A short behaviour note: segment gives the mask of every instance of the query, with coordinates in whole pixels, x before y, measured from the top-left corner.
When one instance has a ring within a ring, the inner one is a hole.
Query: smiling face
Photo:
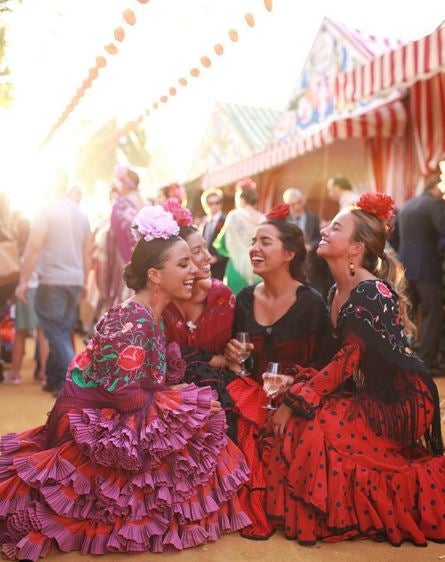
[[[355,221],[352,214],[348,211],[344,211],[337,214],[329,225],[321,230],[321,234],[322,238],[317,249],[317,254],[326,259],[338,259],[343,257],[347,258],[351,257],[351,253],[356,253],[359,248],[362,244],[353,240],[354,233],[356,228]]]
[[[210,264],[211,260],[211,255],[207,248],[207,244],[201,234],[197,231],[187,235],[186,241],[190,249],[192,260],[197,269],[195,276],[195,280],[208,279],[211,275],[211,268]]]
[[[262,277],[277,271],[286,269],[286,265],[291,261],[295,253],[285,249],[278,230],[274,225],[268,224],[264,224],[257,228],[249,253],[254,272],[258,275]]]
[[[159,288],[169,300],[174,298],[187,299],[191,298],[194,279],[197,269],[192,260],[190,249],[186,242],[182,240],[178,240],[168,249],[162,268],[158,269],[152,268],[148,271],[148,277],[158,284]]]

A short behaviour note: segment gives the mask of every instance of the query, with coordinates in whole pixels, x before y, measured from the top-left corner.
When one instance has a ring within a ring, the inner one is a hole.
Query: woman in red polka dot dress
[[[364,194],[355,206],[339,213],[322,233],[318,254],[327,260],[335,281],[330,297],[330,316],[338,350],[329,363],[320,371],[304,368],[298,370],[294,385],[286,392],[283,403],[270,421],[270,433],[263,438],[263,456],[267,478],[266,512],[276,528],[284,529],[286,536],[309,546],[319,540],[329,541],[365,537],[389,541],[396,546],[406,540],[423,547],[427,540],[445,541],[445,461],[442,442],[437,388],[422,363],[410,349],[402,319],[407,315],[402,293],[398,296],[389,282],[397,283],[401,270],[397,260],[385,253],[386,221],[392,215],[392,199],[381,194]]]

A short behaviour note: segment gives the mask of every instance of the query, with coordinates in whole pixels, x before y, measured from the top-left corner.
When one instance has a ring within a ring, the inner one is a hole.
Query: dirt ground
[[[395,548],[386,543],[376,543],[369,540],[347,541],[341,543],[329,544],[320,543],[313,547],[303,547],[292,541],[287,540],[278,532],[267,541],[252,541],[243,539],[237,534],[225,536],[215,543],[177,553],[166,553],[159,555],[144,553],[137,555],[108,554],[100,558],[102,562],[142,561],[159,556],[159,562],[331,562],[339,561],[344,562],[425,562],[445,559],[445,545],[431,543],[425,548],[419,548],[408,544]],[[29,342],[24,368],[24,383],[19,386],[0,385],[0,434],[17,431],[43,424],[55,400],[32,380],[32,342]],[[51,555],[48,562],[95,562],[99,560],[97,556],[84,556],[74,553]],[[445,399],[445,373],[443,378],[437,378],[441,398]]]

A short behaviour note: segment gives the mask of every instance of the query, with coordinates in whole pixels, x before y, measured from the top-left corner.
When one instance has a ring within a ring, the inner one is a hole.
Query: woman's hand
[[[293,412],[293,411],[290,407],[283,403],[279,407],[273,416],[271,422],[273,431],[275,436],[284,436],[286,426]]]
[[[210,361],[209,360],[209,365],[214,368],[222,368],[226,367],[226,360],[224,356],[225,355],[213,355]]]
[[[245,349],[250,352],[252,352],[255,346],[251,343],[247,343],[243,344],[235,339],[231,339],[226,345],[224,354],[226,361],[227,367],[231,369],[232,371],[237,372],[241,371],[240,364],[240,356],[241,352]]]
[[[167,386],[166,389],[169,390],[179,390],[184,388],[190,385],[188,384],[190,383],[179,383],[181,384],[171,385]]]
[[[212,413],[216,413],[222,410],[222,408],[220,402],[216,400],[211,400],[210,407],[210,412]]]

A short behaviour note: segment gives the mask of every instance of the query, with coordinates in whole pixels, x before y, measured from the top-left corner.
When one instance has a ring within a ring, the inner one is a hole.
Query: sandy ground
[[[99,559],[105,562],[140,561],[157,558],[162,562],[281,562],[368,562],[372,561],[385,562],[405,562],[445,560],[445,545],[431,543],[425,548],[417,548],[408,543],[397,549],[386,543],[375,543],[369,540],[349,541],[333,544],[320,543],[313,547],[303,547],[292,541],[286,540],[282,534],[278,532],[269,541],[251,541],[243,539],[236,534],[225,536],[215,543],[178,553],[155,555],[147,553],[128,556],[120,554],[114,555],[105,555]],[[32,381],[32,343],[29,342],[27,355],[24,365],[24,383],[19,386],[0,385],[0,433],[23,430],[43,423],[55,400]],[[53,555],[48,559],[53,562],[97,562],[98,556],[83,556],[74,553]],[[437,379],[441,398],[445,398],[445,377]]]

